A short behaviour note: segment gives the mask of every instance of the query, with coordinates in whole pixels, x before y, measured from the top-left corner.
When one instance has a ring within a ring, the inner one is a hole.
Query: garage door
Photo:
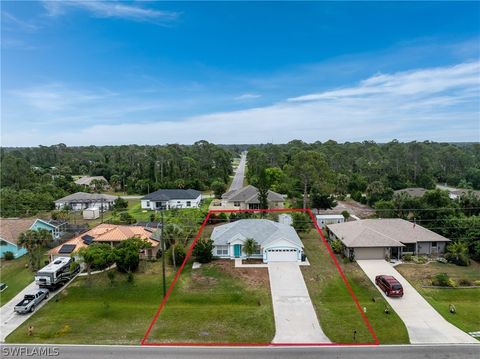
[[[381,247],[382,248],[355,248],[354,253],[355,251],[355,259],[384,259],[385,257],[385,248]]]
[[[271,250],[267,250],[267,262],[292,261],[297,261],[298,255],[298,250],[296,249],[269,249]]]

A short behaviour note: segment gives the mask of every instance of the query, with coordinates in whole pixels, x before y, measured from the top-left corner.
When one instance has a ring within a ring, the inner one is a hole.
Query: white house
[[[92,207],[96,207],[103,211],[109,209],[113,206],[114,202],[118,197],[117,196],[102,194],[79,192],[75,193],[59,199],[55,201],[55,205],[57,209],[62,209],[66,207],[74,211],[80,211]]]
[[[446,245],[450,240],[419,225],[407,221],[402,219],[395,218],[393,219],[367,219],[337,224],[332,224],[327,226],[330,241],[338,238],[345,246],[345,255],[352,256],[356,259],[384,259],[386,256],[399,259],[405,253],[431,255],[435,256],[444,253]]]
[[[292,226],[264,219],[244,219],[215,227],[211,236],[214,245],[213,254],[216,257],[229,259],[242,258],[247,258],[243,248],[244,244],[247,239],[252,239],[256,241],[258,245],[258,249],[251,258],[263,259],[264,263],[280,261],[298,262],[302,261],[303,245],[295,230]]]
[[[193,189],[160,189],[141,198],[141,209],[158,210],[180,208],[199,208],[201,201],[201,192]]]
[[[259,189],[251,185],[249,185],[240,189],[229,191],[222,195],[222,207],[225,209],[238,209],[242,210],[249,209],[260,209]],[[280,194],[269,190],[267,194],[267,199],[269,209],[284,208],[284,204],[285,198]]]
[[[321,229],[325,228],[328,224],[344,223],[345,219],[343,215],[339,214],[323,214],[321,215],[316,215],[316,220],[318,225]]]

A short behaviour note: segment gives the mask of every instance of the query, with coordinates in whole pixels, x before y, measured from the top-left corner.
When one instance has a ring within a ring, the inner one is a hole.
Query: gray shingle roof
[[[201,192],[193,189],[160,189],[145,196],[141,198],[142,200],[161,201],[166,201],[176,199],[182,200],[194,199],[198,198],[201,194]]]
[[[235,201],[236,202],[255,203],[259,203],[258,196],[259,192],[258,188],[251,185],[249,185],[238,190],[230,191],[222,195],[222,198],[226,199],[231,202]],[[269,202],[283,202],[284,200],[283,196],[280,194],[269,190],[267,198]]]
[[[410,196],[415,197],[422,197],[428,190],[424,188],[416,187],[412,187],[414,188],[407,188],[394,191],[395,194],[398,194],[405,193]]]
[[[436,241],[437,242],[446,242],[450,240],[417,224],[416,225],[403,219],[366,219],[362,220],[337,224],[327,225],[328,229],[348,247],[381,247],[402,246],[407,243],[428,242]]]
[[[282,239],[286,240],[303,248],[303,245],[298,235],[293,227],[288,225],[264,219],[244,219],[215,227],[212,233],[211,238],[214,242],[215,245],[225,245],[229,243],[234,239],[239,237],[245,239],[252,238],[259,244],[263,246],[275,240]]]
[[[93,180],[99,180],[107,183],[108,185],[108,182],[104,176],[84,176],[74,181],[74,182],[79,185],[90,185]]]
[[[55,203],[61,203],[84,202],[94,202],[101,201],[103,200],[107,202],[111,202],[118,198],[117,196],[102,194],[92,193],[94,194],[82,192],[76,192],[76,193],[66,196],[55,201]]]

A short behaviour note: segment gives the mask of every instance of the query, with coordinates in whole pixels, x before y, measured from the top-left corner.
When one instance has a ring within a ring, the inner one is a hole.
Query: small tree
[[[113,209],[115,210],[119,210],[126,209],[128,208],[128,201],[122,198],[123,197],[119,197],[114,201],[113,205]]]
[[[336,239],[332,241],[331,245],[330,245],[334,253],[338,254],[342,254],[344,251],[344,244],[338,239]]]
[[[109,245],[105,244],[93,244],[86,247],[82,247],[78,252],[84,263],[86,267],[87,273],[88,282],[90,283],[91,279],[91,274],[92,268],[103,268],[108,264],[112,262],[113,258],[112,253],[112,249]]]
[[[346,210],[345,210],[343,211],[342,211],[341,215],[342,213],[342,215],[345,219],[346,222],[350,217],[350,213]]]
[[[213,258],[213,252],[212,254],[213,246],[213,242],[212,240],[208,238],[209,239],[200,239],[195,246],[193,252],[193,254],[197,261],[201,263],[206,263],[210,262]]]
[[[312,227],[310,226],[311,222],[310,217],[308,216],[304,213],[298,212],[296,212],[292,214],[293,223],[292,224],[296,231],[299,232],[305,232]]]
[[[125,224],[132,224],[136,222],[135,218],[134,218],[127,212],[121,212],[119,218],[120,223]]]
[[[253,254],[257,252],[259,246],[257,242],[252,238],[247,238],[244,243],[243,248],[244,251],[247,256],[247,259],[251,257]]]
[[[468,266],[470,263],[470,261],[468,257],[468,247],[466,243],[457,241],[450,244],[447,248],[447,253],[445,256],[446,259],[458,265],[464,266]]]
[[[185,260],[186,254],[184,246],[179,243],[175,243],[177,244],[172,245],[167,252],[167,254],[170,264],[175,264],[174,269],[175,272],[176,270],[176,264],[180,264],[181,263]]]
[[[38,230],[28,230],[22,233],[19,237],[18,244],[26,249],[29,256],[29,266],[31,270],[35,270],[39,268],[42,256],[44,251],[44,247],[49,243],[53,241],[52,233],[45,229],[40,229]]]
[[[114,249],[114,257],[118,270],[127,273],[135,271],[138,267],[140,260],[140,252],[143,250],[151,247],[151,243],[144,239],[136,237],[132,237],[122,242],[119,246]]]
[[[211,186],[210,186],[214,193],[217,198],[220,198],[223,193],[225,193],[227,186],[226,188],[226,184],[218,180],[216,180],[212,182]]]

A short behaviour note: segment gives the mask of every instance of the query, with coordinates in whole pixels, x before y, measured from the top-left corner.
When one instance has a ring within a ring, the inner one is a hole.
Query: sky
[[[63,143],[70,145],[92,145],[190,143],[201,140],[224,144],[243,143],[285,143],[296,138],[308,142],[334,140],[339,142],[373,140],[476,142],[480,141],[480,2],[183,2],[70,0],[61,2],[43,1],[1,1],[1,146],[33,146]]]

